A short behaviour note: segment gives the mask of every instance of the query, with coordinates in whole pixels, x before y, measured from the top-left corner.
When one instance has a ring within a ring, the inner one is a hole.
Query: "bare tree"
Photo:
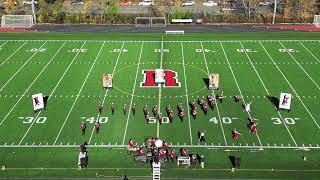
[[[92,11],[94,11],[93,8],[93,0],[85,0],[84,3],[84,7],[85,15],[86,19],[88,14],[89,14],[89,19],[90,23],[92,21],[92,17],[94,12]]]
[[[316,12],[315,13],[316,9],[316,5],[315,7],[316,0],[300,0],[300,8],[301,8],[299,12],[300,12],[299,15],[302,22],[311,22],[309,21],[314,19],[313,18]]]
[[[255,13],[257,7],[259,3],[259,0],[242,0],[242,3],[244,8],[249,20],[251,19],[251,15],[254,13]]]

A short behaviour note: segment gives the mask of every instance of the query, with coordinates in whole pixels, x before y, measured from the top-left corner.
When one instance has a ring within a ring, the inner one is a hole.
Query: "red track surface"
[[[300,26],[296,25],[298,26],[290,25],[286,25],[282,26],[254,26],[252,27],[259,28],[264,28],[271,29],[269,28],[276,29],[290,30],[301,31],[307,31],[316,32],[320,32],[320,28],[319,28],[312,26],[304,25],[306,26]]]
[[[7,28],[0,28],[0,33],[3,32],[46,32],[44,31],[33,30],[27,29],[21,29]]]

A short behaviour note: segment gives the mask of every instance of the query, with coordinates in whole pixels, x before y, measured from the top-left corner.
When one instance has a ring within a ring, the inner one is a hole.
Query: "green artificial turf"
[[[128,155],[125,149],[128,139],[134,139],[141,145],[146,137],[158,137],[166,141],[175,148],[176,152],[182,147],[189,149],[191,153],[204,154],[206,164],[204,169],[197,167],[176,167],[176,163],[163,166],[161,177],[184,178],[306,178],[316,178],[319,173],[318,154],[320,114],[319,110],[320,86],[320,52],[319,33],[263,33],[223,34],[188,34],[180,36],[169,36],[158,34],[96,34],[30,33],[26,34],[12,33],[0,33],[0,52],[0,165],[6,166],[5,170],[0,171],[0,178],[19,177],[37,178],[42,177],[120,177],[126,174],[132,177],[151,177],[151,165],[133,161],[133,155]],[[188,103],[203,96],[216,95],[223,91],[225,96],[223,103],[217,102],[217,106],[205,115],[198,104],[198,117],[194,120],[187,112],[183,121],[178,120],[176,106],[181,102],[188,113]],[[144,77],[143,70],[150,70],[161,68],[176,72],[180,87],[171,88],[167,87],[141,87]],[[173,106],[175,114],[173,123],[146,123],[142,110],[146,104],[150,112],[153,106],[160,105],[160,112],[165,114],[165,108],[169,105]],[[292,94],[292,111],[277,111],[268,97],[279,97],[281,91]],[[84,141],[89,141],[89,169],[78,170],[77,166],[79,152],[77,146]],[[32,107],[32,95],[40,92],[49,97],[46,111],[34,113]],[[258,134],[249,133],[248,125],[249,114],[243,111],[242,105],[252,101],[252,111],[249,115],[258,118]],[[219,90],[208,90],[205,80],[209,73],[220,73]],[[102,75],[105,73],[113,74],[113,88],[109,90],[102,88]],[[241,157],[241,167],[231,172],[230,155]],[[197,135],[199,131],[206,131],[206,143],[199,142]],[[97,119],[102,120],[99,134],[95,134],[93,126]],[[237,141],[232,139],[232,131],[235,127],[242,134]],[[86,122],[88,128],[83,136],[79,127],[81,122]],[[98,115],[97,102],[103,102],[104,108],[102,115]],[[137,106],[136,116],[129,111],[130,107],[134,102]],[[239,103],[234,102],[233,95],[244,96]],[[111,103],[115,103],[116,109],[114,116],[110,110]],[[125,116],[121,109],[125,103],[128,109]],[[309,147],[310,151],[300,151],[304,147]],[[252,152],[261,147],[264,151]],[[308,156],[307,162],[303,160],[302,156]]]

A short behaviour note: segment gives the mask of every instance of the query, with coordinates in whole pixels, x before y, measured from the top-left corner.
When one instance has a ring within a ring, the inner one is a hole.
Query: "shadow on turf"
[[[34,111],[34,113],[44,110],[46,110],[47,104],[49,97],[50,96],[44,96],[43,99],[44,104],[44,108],[39,110]]]
[[[268,98],[271,102],[276,108],[278,111],[279,106],[278,108],[279,104],[279,99],[277,97],[273,96],[267,96]]]
[[[209,86],[209,78],[203,78],[204,84],[205,82],[207,89]]]
[[[233,168],[240,168],[240,157],[230,156],[229,155],[229,159],[231,163]]]

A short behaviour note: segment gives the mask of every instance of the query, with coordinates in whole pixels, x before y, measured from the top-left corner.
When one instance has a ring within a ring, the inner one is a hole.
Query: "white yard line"
[[[187,80],[185,63],[184,50],[183,44],[181,41],[181,51],[183,63],[182,62],[183,66],[184,75],[185,89],[185,93],[188,113],[187,112],[189,127],[190,140],[192,146],[193,145],[192,134],[191,122],[190,117],[190,111],[189,102],[188,93]]]
[[[161,92],[162,88],[161,87],[161,83],[159,86],[159,93],[158,98],[159,96],[158,105],[158,114],[161,113]],[[163,65],[162,63],[163,59],[163,35],[162,37],[161,46],[161,48],[160,57],[161,55],[160,60],[160,69],[162,69]],[[157,138],[159,138],[160,134],[159,136],[160,132],[160,123],[158,120],[157,125]]]
[[[259,42],[260,44],[263,48],[265,52],[266,52],[270,59],[276,67],[286,81],[293,91],[298,99],[299,99],[301,103],[304,107],[305,109],[308,113],[318,128],[320,129],[320,126],[319,125],[313,116],[310,112],[309,110],[303,102],[298,94],[293,87],[289,81],[278,66],[274,60],[266,49],[261,42]]]
[[[89,72],[88,72],[86,77],[85,78],[85,79],[82,84],[79,91],[76,96],[76,98],[73,103],[67,115],[61,128],[60,129],[58,134],[54,142],[55,145],[57,141],[60,136],[61,133],[67,121],[68,120],[71,113],[81,93],[84,87],[89,76],[90,75],[93,68],[101,52],[104,45],[104,42],[101,46],[97,56],[96,57],[90,68]]]
[[[52,91],[49,95],[47,101],[49,101],[59,85],[62,80],[66,74],[73,63],[73,62],[77,57],[80,51],[79,51],[74,57],[73,59],[63,74],[60,78],[58,82]],[[32,127],[33,127],[33,125],[36,121],[34,120],[20,141],[19,144],[20,145],[23,141]],[[57,52],[51,60],[55,59],[54,58],[65,44],[63,44],[63,45]],[[37,119],[40,115],[42,111],[40,111],[34,119]],[[80,48],[81,51],[82,47],[86,44],[84,42]],[[41,72],[39,75],[40,76]]]
[[[320,61],[308,48],[301,42],[299,42],[301,46],[302,45],[313,57],[320,63]]]
[[[11,76],[11,77],[0,89],[0,93],[2,91],[4,87],[6,87],[7,84],[15,77],[26,64],[40,51],[38,51],[34,53],[21,67],[17,70],[13,76]],[[40,50],[47,42],[46,40],[46,42],[42,44],[39,48]]]
[[[0,47],[2,47],[7,43],[10,41],[6,41],[6,42],[0,45]]]
[[[318,89],[319,91],[320,89],[319,85],[313,80],[313,79],[305,70],[296,59],[288,50],[287,52],[296,63],[304,72],[309,78],[316,86]],[[280,40],[279,42],[284,49],[287,49],[281,42]]]
[[[221,127],[222,132],[224,139],[225,145],[227,145],[227,142],[224,130],[221,119],[220,112],[218,107],[218,103],[216,103],[216,107],[218,115],[220,127]],[[201,45],[201,47],[204,60],[206,67],[207,72],[207,76],[208,78],[210,73],[209,71],[208,64],[207,66],[207,61],[203,46],[202,42],[200,43]],[[215,92],[212,88],[212,95],[215,96]]]
[[[229,59],[221,42],[220,43],[221,47],[223,51],[225,57],[227,61],[233,77],[235,81],[237,87],[242,98],[241,98],[245,106],[247,104],[245,100],[244,101],[244,97],[240,88],[237,80],[235,76],[232,68],[230,64]],[[259,142],[262,147],[262,144],[260,138],[258,134],[258,133],[257,131],[256,135]],[[251,112],[247,112],[249,117],[252,118],[251,114],[249,113]]]
[[[24,96],[27,92],[32,86],[44,71],[48,65],[49,65],[52,60],[52,58],[47,64],[38,75],[29,86],[24,92],[22,95],[10,110],[2,120],[0,123],[0,127],[1,127],[3,123],[4,123],[7,118],[19,103]],[[60,47],[59,51],[61,49]]]
[[[142,43],[140,52],[138,65],[137,67],[136,74],[135,78],[134,85],[132,93],[131,98],[129,109],[129,111],[127,117],[125,130],[123,138],[122,145],[124,145],[127,131],[129,119],[130,118],[131,108],[133,102],[134,96],[136,85],[137,80],[139,71],[140,64],[143,50],[144,44],[145,43]]]
[[[0,67],[5,63],[17,52],[29,41],[24,42],[19,48],[18,48],[8,57],[0,64]]]
[[[42,70],[30,85],[26,91],[25,91],[23,95],[19,100],[22,99],[25,94],[29,89],[36,81],[48,66],[51,62],[56,56],[64,46],[66,42],[64,42],[57,52],[54,55]],[[28,129],[21,140],[20,139],[19,145],[21,144],[25,137],[28,133],[31,128],[36,121],[37,120],[34,120],[31,125],[30,125]],[[40,114],[39,112],[38,115],[33,119],[37,119]]]
[[[251,59],[245,49],[242,43],[240,41],[240,44],[246,55],[248,60],[249,60],[251,65],[255,71],[255,72],[264,88],[268,95],[269,97],[270,95],[270,94],[265,84],[261,78],[260,75],[252,62]],[[279,111],[277,111],[278,114],[281,119],[283,124],[287,130],[287,131],[289,134],[292,140],[297,147],[297,145],[296,140],[295,140],[290,131],[285,121],[284,120],[284,119]]]
[[[116,63],[114,66],[112,73],[112,78],[114,78],[114,74],[117,66],[118,64],[118,62],[122,53],[124,45],[124,43],[122,43],[122,45],[120,49],[120,51],[117,58]],[[107,95],[109,91],[109,89],[107,89],[104,95],[103,102],[102,100],[102,105],[104,105]],[[88,143],[89,144],[91,143],[91,139],[92,139],[95,128],[94,126],[92,129],[92,130]],[[99,114],[98,112],[97,119],[96,121],[99,121],[100,116],[100,112]]]

